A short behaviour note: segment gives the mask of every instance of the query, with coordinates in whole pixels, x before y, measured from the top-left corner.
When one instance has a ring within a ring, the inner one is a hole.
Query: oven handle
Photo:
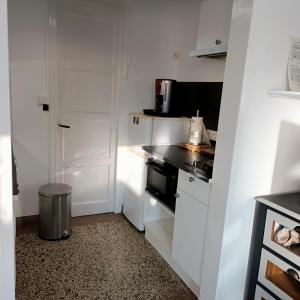
[[[146,162],[146,165],[150,168],[161,174],[166,176],[167,174],[168,173],[164,171],[160,168],[156,166],[155,165],[148,162]]]

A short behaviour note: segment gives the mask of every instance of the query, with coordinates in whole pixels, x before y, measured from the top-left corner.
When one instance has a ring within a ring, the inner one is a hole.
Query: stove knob
[[[194,180],[193,176],[192,178],[191,176],[189,179],[189,182],[193,182]]]

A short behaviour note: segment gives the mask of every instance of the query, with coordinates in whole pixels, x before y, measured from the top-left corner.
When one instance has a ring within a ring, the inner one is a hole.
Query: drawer
[[[178,183],[178,188],[183,191],[187,194],[200,201],[204,204],[208,206],[209,205],[210,187],[210,183],[204,182],[203,180],[196,178],[196,177],[181,170],[179,170]]]
[[[256,285],[255,296],[254,300],[277,300],[273,297],[266,291],[258,285]]]
[[[299,244],[291,247],[287,247],[275,241],[276,232],[283,226],[289,229],[293,229],[297,226],[300,226],[300,223],[290,219],[282,215],[271,210],[268,210],[266,219],[263,243],[270,248],[276,252],[289,260],[295,264],[295,265],[300,266],[300,248]]]
[[[258,281],[280,298],[283,299],[294,299],[300,300],[300,282],[299,280],[300,276],[300,272],[289,264],[262,248],[262,251],[259,270]]]

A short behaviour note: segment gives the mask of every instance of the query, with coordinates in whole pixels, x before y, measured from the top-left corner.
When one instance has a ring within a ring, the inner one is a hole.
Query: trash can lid
[[[49,197],[65,195],[71,193],[72,189],[72,187],[66,184],[58,183],[50,183],[52,184],[47,184],[40,187],[39,191],[39,195],[46,197]]]

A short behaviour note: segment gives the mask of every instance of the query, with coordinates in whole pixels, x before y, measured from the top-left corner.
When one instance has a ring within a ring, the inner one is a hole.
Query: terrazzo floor
[[[16,243],[16,265],[17,271],[16,300],[79,299],[110,299],[114,300],[131,299],[161,299],[192,300],[197,299],[176,274],[145,239],[143,234],[138,232],[134,227],[130,225],[122,215],[109,214],[102,217],[100,221],[95,219],[89,224],[79,221],[73,225],[73,233],[69,239],[60,241],[45,241],[38,238],[35,230],[23,230],[17,234]]]

